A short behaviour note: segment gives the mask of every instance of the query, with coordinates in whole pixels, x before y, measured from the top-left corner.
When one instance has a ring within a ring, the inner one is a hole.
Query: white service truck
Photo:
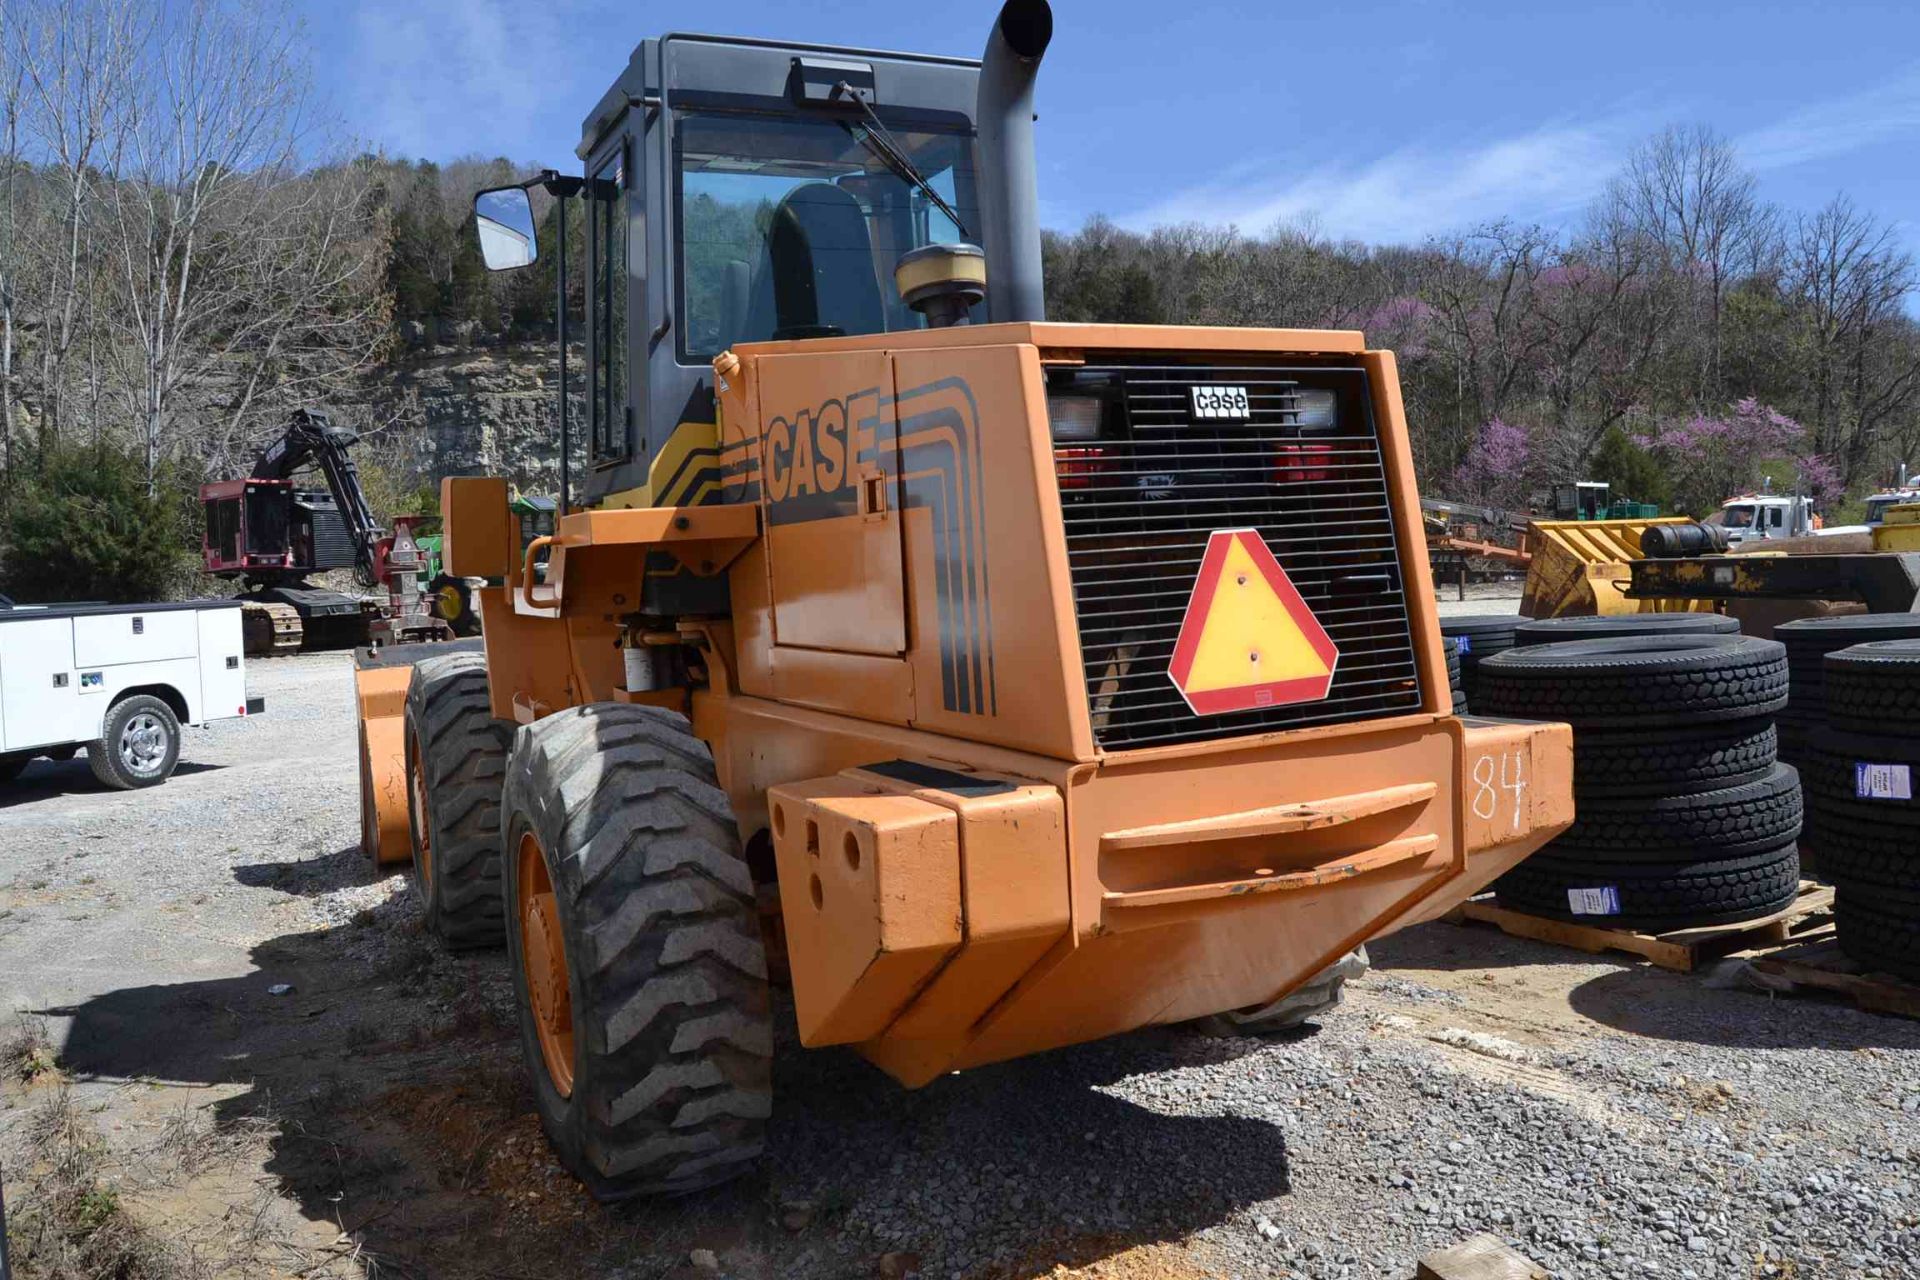
[[[107,787],[127,789],[158,785],[172,773],[179,758],[182,726],[261,713],[265,700],[246,696],[240,602],[220,601],[126,605],[93,604],[18,606],[0,596],[0,782],[12,781],[34,758],[70,759],[83,747],[94,775]]]

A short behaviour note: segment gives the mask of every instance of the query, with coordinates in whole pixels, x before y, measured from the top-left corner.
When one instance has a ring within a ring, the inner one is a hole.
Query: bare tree
[[[111,253],[117,273],[117,323],[137,354],[137,380],[129,390],[151,481],[161,454],[175,394],[183,380],[260,321],[240,313],[256,310],[260,263],[300,234],[293,224],[311,211],[303,201],[285,199],[285,190],[296,178],[310,92],[283,13],[268,9],[231,9],[211,0],[190,0],[184,8],[161,14],[153,50],[137,86],[126,86],[125,166],[112,188]]]
[[[1607,219],[1625,224],[1668,253],[1667,270],[1684,292],[1703,339],[1694,365],[1692,393],[1698,402],[1721,398],[1722,332],[1726,293],[1731,279],[1754,268],[1757,250],[1769,241],[1771,213],[1757,200],[1753,176],[1739,164],[1732,145],[1706,126],[1670,127],[1637,148],[1609,189]]]
[[[1856,208],[1845,196],[1837,196],[1817,213],[1798,219],[1790,247],[1784,286],[1799,307],[1811,407],[1811,424],[1817,450],[1837,459],[1844,479],[1851,479],[1865,463],[1886,420],[1914,402],[1920,370],[1911,342],[1889,344],[1888,338],[1911,335],[1902,305],[1915,286],[1912,257],[1899,249],[1892,228]]]
[[[130,5],[106,0],[14,0],[14,37],[5,47],[25,81],[23,127],[40,161],[41,183],[48,197],[44,215],[30,223],[42,236],[32,251],[42,267],[38,391],[41,441],[49,441],[61,431],[69,358],[79,337],[88,293],[95,283],[92,243],[106,176],[117,168],[123,103],[141,45],[152,35],[150,23]]]

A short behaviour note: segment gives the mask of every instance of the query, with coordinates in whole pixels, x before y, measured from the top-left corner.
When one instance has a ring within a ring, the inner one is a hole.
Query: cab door
[[[766,510],[775,645],[894,657],[906,653],[907,631],[893,408],[892,362],[888,352],[877,351],[761,357],[758,361],[762,489]]]

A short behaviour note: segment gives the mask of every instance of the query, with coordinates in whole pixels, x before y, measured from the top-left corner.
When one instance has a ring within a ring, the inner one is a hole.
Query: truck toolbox
[[[0,781],[14,777],[35,757],[85,746],[95,773],[108,787],[125,788],[155,785],[169,777],[179,756],[181,728],[248,714],[239,605],[231,600],[172,603],[0,607]]]

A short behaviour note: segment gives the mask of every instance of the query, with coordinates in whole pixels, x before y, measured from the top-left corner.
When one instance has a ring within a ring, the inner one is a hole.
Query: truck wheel
[[[1371,966],[1366,947],[1362,946],[1344,956],[1298,989],[1268,1005],[1227,1012],[1196,1021],[1194,1028],[1203,1034],[1222,1037],[1263,1035],[1294,1029],[1309,1019],[1330,1011],[1341,1003],[1345,981],[1364,975]]]
[[[492,718],[484,654],[459,653],[419,663],[410,678],[404,726],[409,822],[415,884],[423,901],[428,928],[453,949],[499,946],[504,937],[500,845],[500,807],[511,727]]]
[[[717,785],[711,754],[678,713],[639,705],[597,704],[557,714],[518,731],[510,761],[505,795],[507,937],[523,1043],[541,1121],[563,1164],[600,1200],[689,1192],[748,1172],[760,1154],[771,1105],[771,1018],[766,964],[752,884],[728,798]]]
[[[171,708],[161,699],[145,694],[128,697],[109,710],[100,739],[87,745],[88,760],[95,778],[106,787],[125,790],[159,785],[169,777],[178,762],[181,739],[179,722]]]
[[[19,776],[30,762],[30,758],[24,757],[15,758],[0,758],[0,783],[11,782]]]

